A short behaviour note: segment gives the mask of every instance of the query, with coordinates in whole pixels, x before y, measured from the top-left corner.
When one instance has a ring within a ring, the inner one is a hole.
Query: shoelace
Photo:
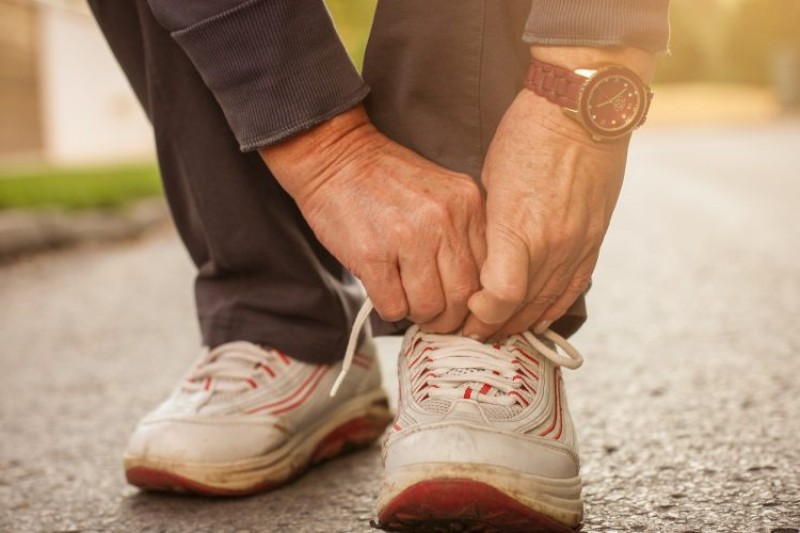
[[[189,375],[183,385],[184,390],[192,392],[211,386],[213,390],[231,392],[253,387],[255,382],[253,378],[259,368],[264,366],[268,368],[275,367],[278,360],[277,356],[271,351],[251,343],[242,341],[226,343],[208,351],[200,362]]]
[[[486,383],[500,391],[510,392],[520,386],[511,381],[515,369],[511,360],[497,355],[498,351],[494,346],[456,335],[439,335],[420,333],[423,340],[438,345],[429,368],[443,371],[433,378],[440,385],[453,385],[447,388],[452,389],[464,383],[475,382]],[[523,339],[545,357],[555,364],[570,369],[576,369],[582,365],[583,357],[568,341],[553,331],[548,329],[541,335],[566,353],[566,356],[551,348],[531,332],[527,331],[514,336]],[[352,365],[360,333],[374,307],[371,301],[368,297],[356,316],[345,353],[342,368],[330,391],[330,397],[335,396]],[[451,397],[455,391],[449,392],[445,389],[431,391],[431,396]],[[459,376],[448,372],[457,369],[471,369],[472,371]],[[511,398],[502,400],[503,404],[516,401]],[[494,403],[501,403],[500,398],[509,398],[501,395]],[[512,338],[505,342],[514,342]]]

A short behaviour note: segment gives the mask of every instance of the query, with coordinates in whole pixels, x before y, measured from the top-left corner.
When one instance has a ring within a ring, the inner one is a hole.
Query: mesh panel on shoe
[[[445,400],[429,398],[419,403],[420,407],[431,414],[442,415],[446,414],[449,410],[452,404],[452,402]]]
[[[505,406],[482,403],[481,408],[487,417],[491,420],[510,420],[517,416],[523,409],[520,405]],[[452,401],[432,398],[429,398],[419,403],[421,408],[431,414],[440,415],[446,414],[452,406]]]

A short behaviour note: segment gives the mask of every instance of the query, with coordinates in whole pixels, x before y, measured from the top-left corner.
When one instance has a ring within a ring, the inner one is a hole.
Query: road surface
[[[590,294],[591,322],[573,339],[587,357],[583,368],[566,376],[571,405],[581,438],[587,514],[584,531],[725,532],[797,532],[800,527],[800,156],[800,123],[782,123],[764,126],[644,130],[634,141],[626,185]],[[368,531],[380,474],[379,447],[324,465],[280,492],[245,499],[215,500],[141,493],[124,483],[119,456],[136,421],[171,389],[197,351],[198,331],[193,318],[190,263],[172,231],[161,230],[135,242],[103,247],[87,247],[43,255],[0,268],[0,531],[160,531],[282,531],[321,532]],[[396,390],[392,375],[397,339],[380,340],[388,389]]]

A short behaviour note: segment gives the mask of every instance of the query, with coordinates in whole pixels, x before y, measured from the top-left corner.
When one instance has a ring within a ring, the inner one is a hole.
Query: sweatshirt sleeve
[[[607,47],[631,46],[654,52],[667,51],[669,33],[668,10],[670,0],[532,0],[532,6],[523,37],[527,43],[549,46],[574,46]]]
[[[365,98],[369,90],[349,58],[322,0],[148,0],[154,15],[184,50],[219,103],[243,152],[278,142],[294,134],[312,127],[354,106]]]

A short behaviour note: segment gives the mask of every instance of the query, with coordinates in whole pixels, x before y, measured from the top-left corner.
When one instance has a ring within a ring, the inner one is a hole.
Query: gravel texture
[[[596,275],[590,300],[591,322],[573,339],[587,357],[584,367],[565,376],[581,441],[587,517],[583,531],[726,532],[796,533],[800,528],[800,271],[800,125],[788,123],[754,128],[646,130],[635,139],[624,193]],[[323,465],[284,490],[252,498],[219,500],[144,494],[124,484],[119,456],[137,419],[165,395],[196,353],[198,336],[192,309],[191,267],[173,232],[157,230],[136,241],[100,247],[83,247],[24,259],[0,268],[0,531],[160,531],[272,531],[327,532],[368,531],[380,474],[380,455],[378,447]],[[396,390],[392,374],[398,339],[380,340],[388,389]]]

